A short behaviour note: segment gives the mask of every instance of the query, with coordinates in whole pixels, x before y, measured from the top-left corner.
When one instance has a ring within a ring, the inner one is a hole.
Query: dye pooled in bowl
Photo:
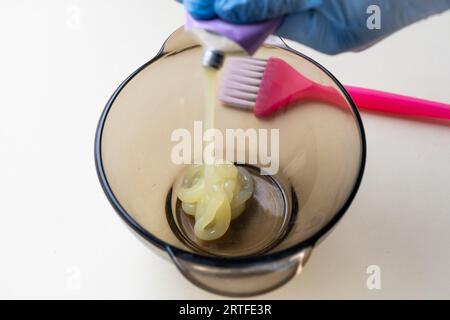
[[[251,197],[253,193],[253,180],[249,172],[243,167],[237,168],[233,163],[228,163],[222,159],[216,159],[215,152],[215,142],[213,138],[204,148],[211,150],[206,164],[191,166],[184,175],[183,183],[177,193],[178,198],[182,201],[182,208],[185,213],[195,218],[194,233],[200,240],[217,240],[225,234],[230,226],[230,222],[240,216],[245,209],[246,203]],[[215,69],[205,67],[206,88],[205,93],[205,131],[214,129],[214,113],[216,94],[216,83],[217,73]]]
[[[249,200],[253,193],[253,181],[251,176],[247,170],[242,167],[238,168],[232,164],[214,164],[210,165],[203,165],[190,167],[184,175],[184,181],[182,186],[178,191],[178,197],[182,202],[182,208],[185,213],[195,217],[195,235],[202,240],[214,240],[218,239],[224,235],[228,229],[231,221],[239,217],[245,209],[247,200]]]

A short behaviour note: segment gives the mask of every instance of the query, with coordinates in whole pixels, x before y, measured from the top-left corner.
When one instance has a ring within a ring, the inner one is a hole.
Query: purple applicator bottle
[[[191,15],[187,14],[185,29],[193,33],[203,46],[205,50],[202,59],[202,65],[216,69],[220,69],[224,61],[225,53],[240,52],[245,52],[252,56],[258,48],[273,31],[278,27],[281,22],[282,18],[258,23],[239,25],[226,22],[220,19],[206,20],[195,20]]]

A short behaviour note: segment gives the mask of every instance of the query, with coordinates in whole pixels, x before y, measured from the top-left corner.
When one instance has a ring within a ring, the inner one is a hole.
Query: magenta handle
[[[305,77],[295,69],[281,59],[275,58],[270,58],[266,68],[270,67],[270,81],[264,81],[264,76],[261,85],[263,88],[258,95],[254,111],[255,115],[261,117],[268,116],[280,109],[294,102],[309,100],[320,101],[345,108],[349,106],[346,99],[336,88],[315,82]],[[415,117],[428,118],[445,119],[450,120],[450,104],[436,102],[390,93],[374,90],[350,86],[344,86],[358,108],[361,109],[385,112],[393,114]]]
[[[363,109],[397,114],[416,117],[425,117],[441,119],[450,119],[450,105],[448,104],[430,101],[381,91],[349,86],[344,86],[352,98],[358,108]]]

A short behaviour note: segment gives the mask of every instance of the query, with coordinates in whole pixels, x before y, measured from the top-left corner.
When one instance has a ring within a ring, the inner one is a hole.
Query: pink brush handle
[[[267,63],[266,70],[270,70],[270,77],[264,76],[261,82],[260,88],[254,109],[255,115],[259,117],[269,116],[275,112],[294,102],[301,102],[307,100],[319,101],[346,108],[348,104],[344,96],[336,88],[315,82],[305,77],[287,63],[281,59],[275,58],[270,58]],[[359,109],[381,111],[393,114],[418,117],[444,119],[450,120],[450,105],[446,104],[379,91],[349,86],[344,86]]]
[[[418,117],[426,117],[442,119],[450,119],[450,105],[448,104],[436,102],[400,95],[380,91],[349,86],[344,86],[359,109],[371,110]]]

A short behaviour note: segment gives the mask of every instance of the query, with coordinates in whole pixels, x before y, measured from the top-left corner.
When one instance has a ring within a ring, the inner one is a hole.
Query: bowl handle
[[[203,289],[216,294],[233,297],[247,297],[265,293],[273,290],[285,284],[302,270],[312,251],[312,247],[309,247],[293,255],[279,260],[260,261],[260,262],[244,264],[237,266],[229,266],[225,267],[216,265],[203,264],[200,262],[190,261],[189,256],[184,257],[175,249],[168,248],[167,250],[171,258],[179,270],[190,282]]]

